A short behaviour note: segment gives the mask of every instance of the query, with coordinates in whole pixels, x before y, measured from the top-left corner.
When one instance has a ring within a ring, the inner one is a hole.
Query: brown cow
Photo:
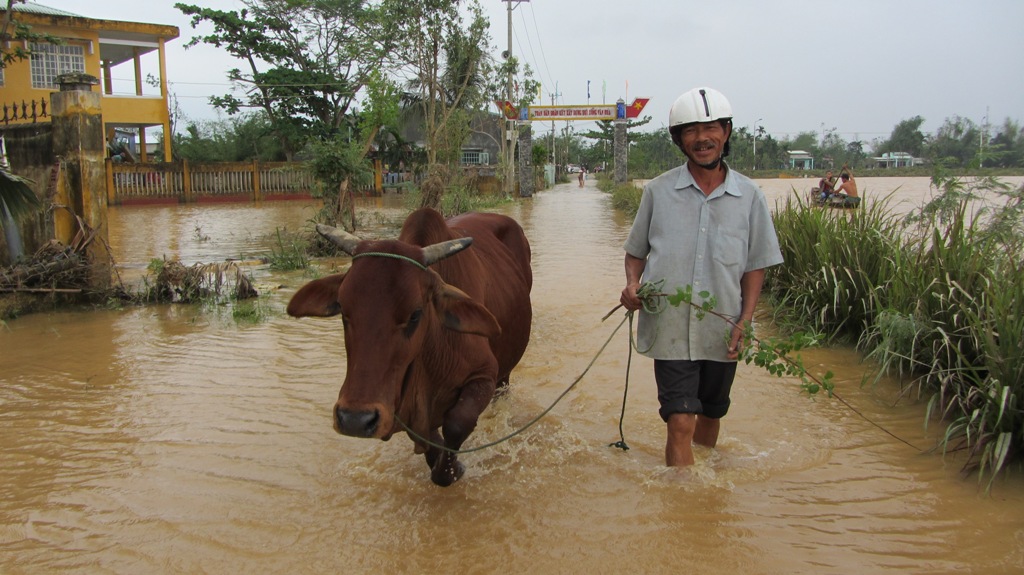
[[[532,324],[530,247],[521,227],[511,218],[497,214],[469,213],[445,221],[435,210],[421,209],[408,216],[397,240],[365,241],[329,226],[318,225],[316,230],[354,257],[348,272],[315,280],[302,287],[291,299],[287,312],[294,317],[342,315],[347,362],[346,374],[334,411],[334,427],[340,434],[386,440],[406,426],[420,436],[457,451],[476,426],[478,417],[491,401],[498,386],[507,386],[509,374],[525,352]],[[459,479],[465,469],[454,454],[412,437],[417,453],[424,453],[434,483],[445,487]]]

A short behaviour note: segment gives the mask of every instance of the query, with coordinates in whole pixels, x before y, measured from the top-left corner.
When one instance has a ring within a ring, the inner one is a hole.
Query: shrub
[[[597,185],[600,190],[611,194],[613,207],[622,211],[631,217],[636,215],[642,195],[642,189],[630,182],[620,184],[616,184],[612,179],[601,173],[598,177]]]

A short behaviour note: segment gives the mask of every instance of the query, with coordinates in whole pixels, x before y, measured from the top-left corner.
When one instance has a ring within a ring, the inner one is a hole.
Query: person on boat
[[[818,198],[819,202],[824,202],[832,195],[835,181],[832,170],[828,170],[823,178],[819,181],[818,188]]]
[[[852,170],[846,166],[840,176],[842,183],[835,189],[834,194],[852,198],[859,198],[858,189],[855,178],[853,177]]]
[[[669,467],[684,467],[694,464],[693,444],[714,448],[719,435],[720,419],[726,415],[746,327],[752,323],[766,268],[784,262],[765,194],[754,182],[726,165],[734,114],[724,94],[704,86],[682,94],[669,109],[669,130],[673,143],[686,155],[686,162],[651,180],[643,189],[640,206],[623,249],[626,284],[619,301],[628,310],[639,311],[637,348],[654,360],[654,374],[660,407],[659,414],[668,427],[664,459]],[[706,290],[716,301],[714,310],[722,315],[703,317],[689,304],[652,311],[645,309],[638,294],[642,282],[664,283],[665,292],[691,286],[695,295]]]

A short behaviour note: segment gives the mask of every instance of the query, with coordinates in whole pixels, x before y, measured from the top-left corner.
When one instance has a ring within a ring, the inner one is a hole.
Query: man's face
[[[713,166],[720,158],[724,151],[724,145],[731,133],[731,127],[725,127],[718,121],[688,124],[681,130],[680,139],[682,143],[682,150],[689,160],[703,167]]]
[[[826,177],[827,179],[831,179],[833,177],[833,173],[831,171],[827,171],[826,173]]]

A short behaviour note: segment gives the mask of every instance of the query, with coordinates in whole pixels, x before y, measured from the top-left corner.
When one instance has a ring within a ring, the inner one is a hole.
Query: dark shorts
[[[736,362],[720,362],[705,360],[698,361],[680,360],[655,360],[654,364],[660,407],[659,414],[666,423],[671,415],[677,413],[693,413],[716,419],[725,416],[730,405],[730,392],[737,368]]]

